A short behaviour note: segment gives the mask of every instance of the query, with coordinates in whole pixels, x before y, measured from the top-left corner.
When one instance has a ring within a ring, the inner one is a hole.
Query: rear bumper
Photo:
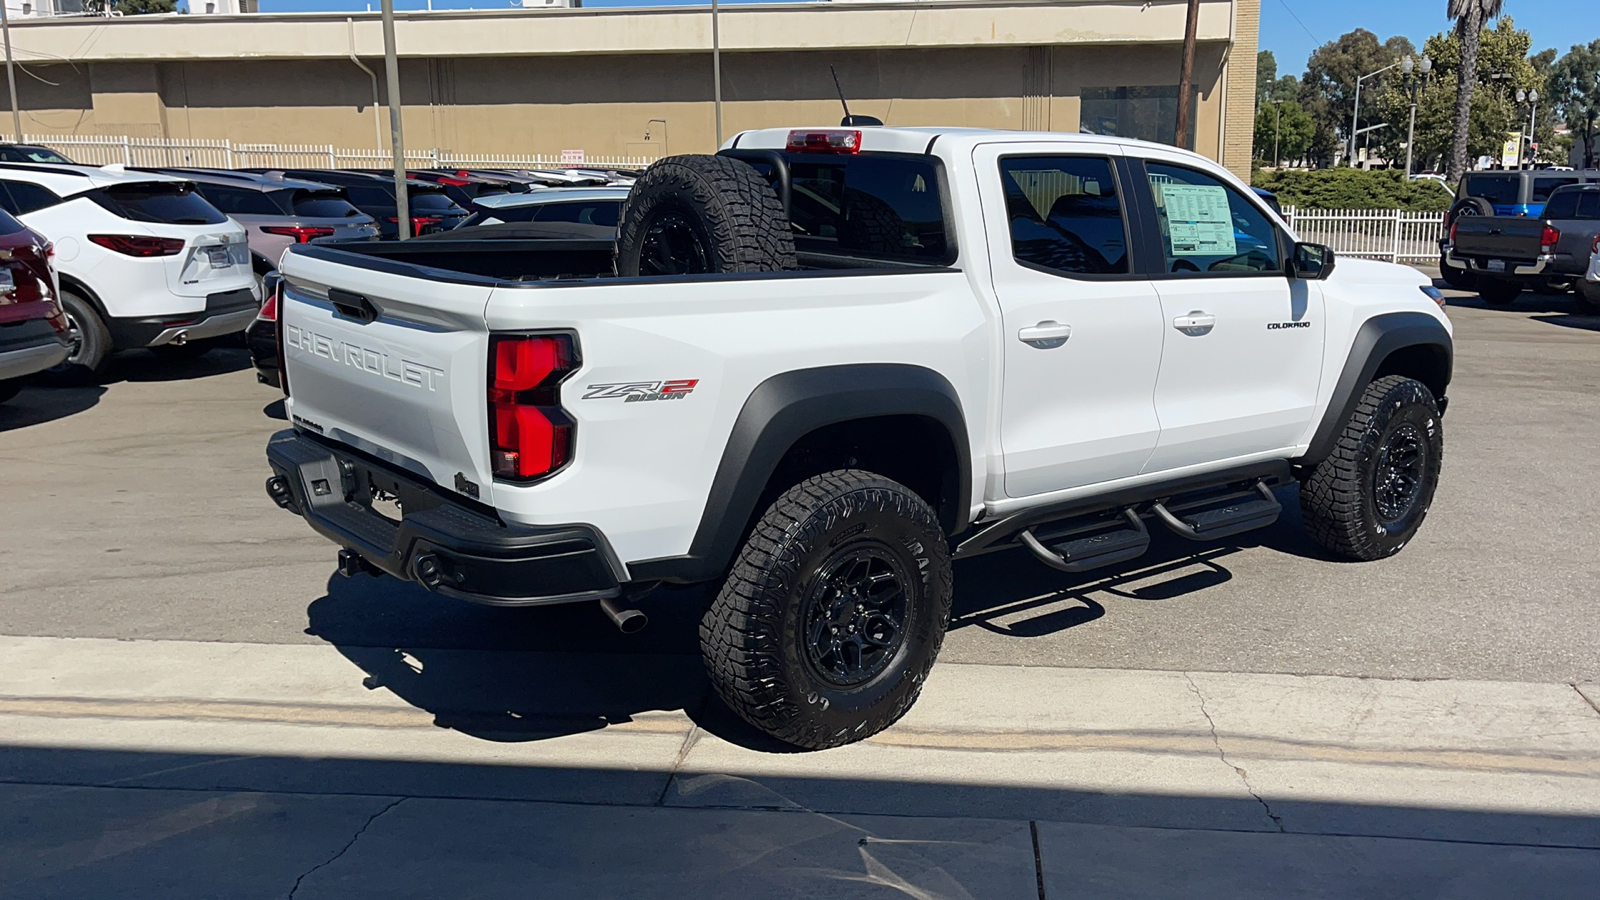
[[[114,318],[106,322],[118,349],[160,346],[179,341],[198,340],[233,334],[244,330],[259,312],[260,305],[252,289],[245,288],[207,295],[205,309],[198,312],[131,318]]]
[[[70,344],[44,319],[33,319],[14,324],[0,327],[0,381],[23,377],[48,369],[66,360],[70,352]]]
[[[265,319],[255,318],[245,330],[245,338],[259,382],[277,388],[281,388],[282,382],[278,366],[278,355],[276,323]]]
[[[356,554],[370,567],[452,598],[496,606],[527,606],[598,600],[618,596],[625,575],[603,535],[591,526],[577,524],[534,528],[506,526],[484,509],[464,503],[396,467],[380,463],[328,442],[289,429],[271,436],[266,453],[274,474],[267,484],[269,496],[281,507],[303,517],[314,530]],[[398,522],[372,509],[373,495],[379,491],[399,497],[402,514]]]

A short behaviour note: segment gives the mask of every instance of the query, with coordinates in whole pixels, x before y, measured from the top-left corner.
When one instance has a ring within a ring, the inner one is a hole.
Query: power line
[[[1314,34],[1311,31],[1289,6],[1286,0],[1279,0],[1280,4],[1304,31],[1315,41],[1319,44],[1323,42]]]

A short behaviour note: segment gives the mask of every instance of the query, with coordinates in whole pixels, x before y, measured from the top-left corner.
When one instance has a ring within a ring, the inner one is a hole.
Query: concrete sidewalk
[[[1600,867],[1600,690],[1585,686],[953,665],[938,666],[918,706],[896,728],[860,744],[824,753],[783,753],[708,702],[698,660],[686,658],[76,639],[0,638],[0,897],[20,897],[158,897],[661,896],[979,897],[1594,896]]]

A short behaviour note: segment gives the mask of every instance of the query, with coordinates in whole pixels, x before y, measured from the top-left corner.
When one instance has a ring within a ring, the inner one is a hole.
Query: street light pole
[[[14,140],[19,143],[23,141],[22,129],[14,74],[12,49],[9,33],[9,21],[4,0],[0,0],[0,30],[3,34],[5,49],[7,77],[14,128]]]
[[[1281,115],[1281,106],[1282,100],[1273,101],[1275,108],[1275,131],[1274,144],[1273,167],[1276,169],[1279,165],[1280,159]]]
[[[410,236],[411,227],[406,180],[401,113],[400,86],[393,16],[393,0],[382,0],[381,8],[391,132],[391,144],[397,211],[397,239],[404,240]]]
[[[1528,141],[1529,145],[1528,160],[1528,168],[1532,169],[1534,165],[1536,134],[1535,130],[1538,93],[1536,89],[1529,92],[1529,97],[1531,104]]]
[[[1351,133],[1348,151],[1348,162],[1351,167],[1355,167],[1356,159],[1356,135],[1362,130],[1372,130],[1370,129],[1359,129],[1358,122],[1362,81],[1380,74],[1402,64],[1397,62],[1365,75],[1358,75],[1356,86],[1352,119]]]
[[[1410,92],[1410,113],[1408,131],[1406,165],[1405,172],[1408,179],[1412,175],[1415,125],[1415,119],[1417,106],[1418,84],[1413,78],[1413,60],[1409,56],[1403,61],[1402,70],[1409,84]],[[1425,79],[1431,71],[1432,65],[1431,58],[1423,56],[1420,66],[1420,73]]]

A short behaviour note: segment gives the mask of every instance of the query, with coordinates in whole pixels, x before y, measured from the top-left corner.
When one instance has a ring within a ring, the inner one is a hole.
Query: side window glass
[[[1576,218],[1585,219],[1600,219],[1600,191],[1587,190],[1580,193]]]
[[[1014,258],[1023,264],[1069,274],[1119,274],[1129,272],[1127,239],[1122,210],[1109,159],[1092,157],[1006,157],[999,162]]]
[[[8,182],[6,186],[9,190],[13,206],[7,209],[15,214],[24,214],[52,206],[60,202],[60,198],[47,188],[26,182]]]
[[[1146,168],[1156,208],[1165,272],[1183,275],[1255,273],[1282,273],[1276,230],[1264,213],[1232,187],[1210,175],[1195,170],[1148,161]]]
[[[21,214],[9,190],[15,183],[3,180],[0,180],[0,208],[13,215]]]

